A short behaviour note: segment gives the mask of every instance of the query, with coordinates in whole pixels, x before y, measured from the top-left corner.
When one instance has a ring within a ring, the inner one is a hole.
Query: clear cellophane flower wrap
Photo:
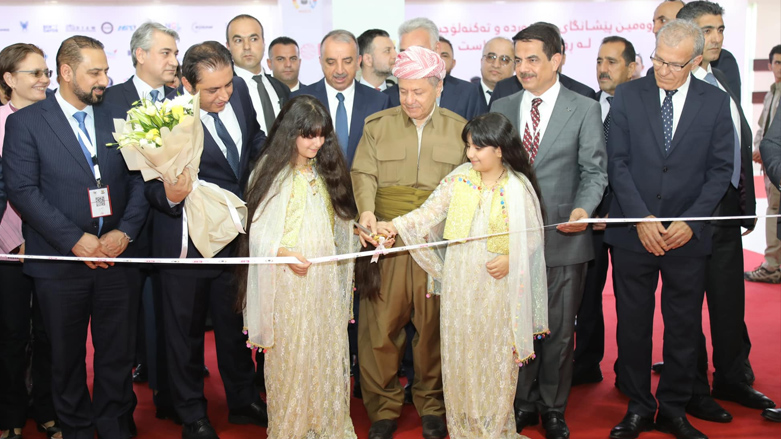
[[[180,96],[173,100],[155,104],[142,100],[140,108],[149,109],[139,116],[139,108],[135,107],[129,111],[127,120],[114,119],[115,128],[114,135],[129,170],[140,171],[145,181],[156,179],[175,184],[179,175],[186,170],[192,178],[193,188],[184,201],[183,225],[197,250],[205,257],[213,257],[245,230],[247,211],[245,204],[238,196],[214,184],[197,179],[204,142],[204,133],[200,118],[199,93],[192,97],[191,110],[188,97]],[[139,117],[155,126],[168,125],[150,129],[150,125],[135,123]],[[183,238],[181,257],[186,257],[188,242]],[[171,117],[176,120],[170,124]]]

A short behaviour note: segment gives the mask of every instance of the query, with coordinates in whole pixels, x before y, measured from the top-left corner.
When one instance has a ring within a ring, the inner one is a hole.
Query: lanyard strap
[[[98,187],[101,187],[101,176],[100,172],[98,159],[96,150],[88,135],[79,127],[77,127],[77,132],[80,139],[82,143],[85,147],[91,156],[91,160],[93,165],[93,171]]]

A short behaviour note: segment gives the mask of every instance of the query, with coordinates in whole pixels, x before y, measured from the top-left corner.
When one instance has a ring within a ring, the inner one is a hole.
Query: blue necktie
[[[159,97],[160,93],[158,90],[152,90],[149,94],[150,97],[152,102],[155,103],[159,101]]]
[[[348,146],[349,134],[347,116],[346,108],[344,104],[344,96],[341,92],[336,95],[339,102],[336,113],[336,134],[343,152],[346,154]]]
[[[666,96],[662,105],[662,114],[663,130],[665,146],[665,153],[669,153],[670,148],[673,135],[673,116],[674,118],[672,97],[679,90],[665,90]]]
[[[733,172],[731,178],[731,184],[737,189],[739,184],[740,176],[740,171],[742,162],[740,152],[741,148],[737,132],[739,128],[735,127],[733,122],[734,153],[733,151]],[[710,84],[720,89],[717,81],[714,75],[710,72],[705,75],[704,80]]]
[[[235,175],[239,177],[239,166],[240,160],[237,147],[224,124],[220,119],[218,113],[208,112],[209,115],[214,118],[215,126],[218,136],[222,141],[226,148],[227,153],[226,156],[228,162]]]
[[[86,127],[85,120],[87,116],[87,113],[83,111],[79,111],[72,116],[77,120],[79,128],[83,133],[91,142],[91,138],[89,136],[89,132]],[[82,139],[80,135],[76,135],[77,139],[81,147],[83,153],[92,172],[94,177],[94,162],[91,154]],[[99,217],[99,225],[98,236],[102,228],[103,222],[103,217]]]

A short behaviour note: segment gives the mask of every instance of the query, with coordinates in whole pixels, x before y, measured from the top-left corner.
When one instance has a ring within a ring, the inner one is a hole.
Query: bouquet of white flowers
[[[188,170],[193,181],[193,190],[184,201],[183,227],[188,233],[198,251],[205,257],[213,257],[240,233],[245,233],[247,209],[244,202],[233,193],[214,184],[197,179],[204,139],[203,127],[200,120],[196,115],[200,114],[199,97],[197,93],[193,96],[183,95],[161,102],[153,102],[142,97],[128,112],[126,120],[114,119],[115,131],[113,135],[129,169],[141,171],[145,182],[156,178],[174,185],[180,173]],[[185,238],[180,257],[186,257],[188,244]]]

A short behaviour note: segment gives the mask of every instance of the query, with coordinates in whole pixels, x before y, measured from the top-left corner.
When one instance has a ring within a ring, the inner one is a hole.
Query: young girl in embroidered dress
[[[329,256],[356,251],[359,245],[350,223],[357,215],[349,174],[328,112],[321,103],[311,96],[301,96],[292,99],[285,105],[273,125],[263,154],[251,176],[246,193],[249,215],[252,221],[242,241],[243,253],[253,257],[290,256],[297,258],[301,263],[285,265],[249,265],[239,295],[250,347],[266,349],[265,369],[269,417],[268,438],[318,438],[351,439],[356,437],[349,413],[349,376],[347,324],[351,317],[353,260],[312,264],[305,258]]]
[[[378,230],[392,236],[398,233],[409,246],[434,239],[428,234],[444,221],[443,238],[452,241],[443,260],[435,250],[426,248],[411,251],[412,256],[433,278],[431,293],[441,295],[442,372],[449,434],[452,439],[501,438],[517,438],[513,407],[519,368],[534,358],[533,340],[547,333],[547,289],[543,241],[543,214],[540,201],[540,192],[519,135],[507,118],[499,113],[488,113],[472,120],[464,128],[462,136],[470,162],[460,166],[445,178],[422,207],[388,223],[379,223]],[[463,242],[458,240],[490,234],[489,238]]]

